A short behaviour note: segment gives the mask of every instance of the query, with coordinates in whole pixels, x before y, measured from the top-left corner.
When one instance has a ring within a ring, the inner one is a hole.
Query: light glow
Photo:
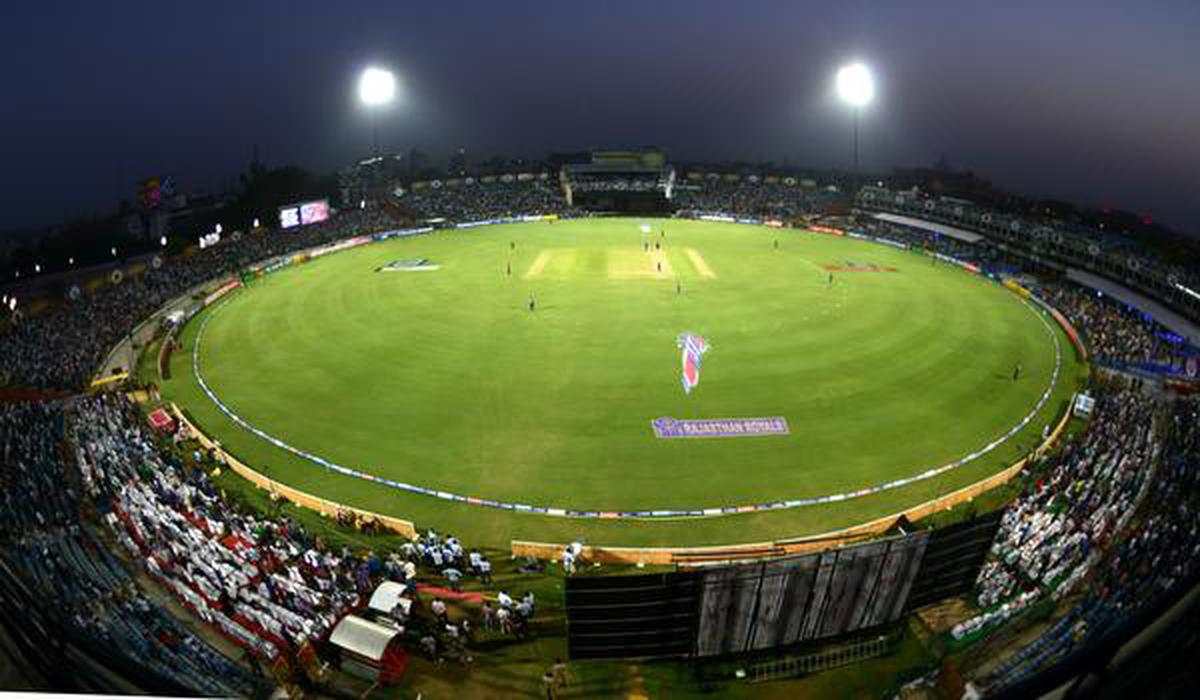
[[[872,75],[866,66],[861,63],[854,63],[841,68],[838,72],[836,78],[836,89],[841,99],[856,108],[860,108],[870,103],[874,96],[874,83]]]
[[[1195,291],[1179,283],[1175,283],[1174,286],[1179,290],[1185,293],[1198,300],[1200,300],[1200,292]]]
[[[365,69],[360,78],[358,84],[359,99],[368,106],[382,105],[393,101],[396,89],[396,83],[394,75],[389,71],[381,68],[372,67]]]

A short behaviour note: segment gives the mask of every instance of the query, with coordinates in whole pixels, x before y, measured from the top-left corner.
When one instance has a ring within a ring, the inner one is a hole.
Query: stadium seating
[[[0,337],[0,355],[6,358],[4,369],[10,384],[43,388],[77,388],[83,385],[98,368],[105,354],[132,331],[135,325],[167,302],[199,284],[239,270],[254,262],[330,241],[394,227],[394,220],[372,209],[350,211],[328,221],[284,234],[245,234],[238,240],[228,240],[192,255],[164,261],[160,268],[151,267],[140,275],[92,292],[81,291],[81,297],[49,312],[20,319],[9,332]]]
[[[6,467],[0,474],[0,582],[34,602],[31,619],[153,691],[215,695],[260,695],[265,684],[184,627],[146,594],[127,565],[109,550],[109,540],[215,630],[263,659],[294,657],[303,645],[321,640],[343,614],[360,609],[373,585],[385,579],[405,581],[407,560],[437,569],[473,570],[459,541],[433,533],[395,553],[331,552],[292,521],[239,511],[221,498],[205,471],[183,461],[144,428],[135,409],[122,398],[111,396],[39,403],[0,404],[0,446]],[[1200,539],[1200,403],[1141,390],[1138,382],[1124,379],[1096,386],[1097,405],[1090,427],[1060,452],[1029,467],[1027,487],[1006,511],[993,551],[976,584],[980,615],[957,627],[955,636],[984,635],[1041,601],[1083,597],[1032,643],[988,673],[987,690],[1015,687],[1069,655],[1102,639],[1196,579]],[[94,292],[41,316],[22,318],[0,341],[10,379],[20,386],[79,388],[83,386],[108,350],[146,316],[195,285],[242,269],[251,263],[316,244],[385,229],[395,220],[366,208],[290,234],[241,236]],[[1193,377],[1198,351],[1146,316],[1067,281],[1043,280],[1033,290],[1075,323],[1101,365],[1171,377]],[[535,181],[424,188],[399,199],[413,218],[466,222],[527,213],[573,214],[552,182]],[[680,211],[760,218],[791,218],[823,212],[832,195],[780,183],[716,178],[676,190]],[[1163,293],[1167,279],[1195,281],[1197,274],[1127,250],[1124,245],[1074,229],[1035,240],[1057,254],[1118,260],[1141,288]],[[852,231],[968,262],[993,275],[1022,274],[1025,260],[992,244],[973,244],[879,221],[862,221]],[[982,220],[987,211],[954,211],[953,206],[869,187],[857,198],[865,207],[973,222],[990,232],[1003,222],[1006,241],[1026,230],[1022,219]]]
[[[0,422],[6,468],[0,476],[3,507],[0,511],[0,558],[9,570],[16,572],[34,609],[25,609],[24,625],[39,625],[52,632],[55,645],[71,643],[102,659],[105,666],[115,671],[125,669],[134,686],[162,692],[213,695],[261,695],[265,686],[187,630],[144,596],[125,568],[108,552],[88,523],[80,519],[79,486],[63,462],[60,451],[65,435],[65,403],[47,404],[9,404],[0,406]]]
[[[528,182],[472,182],[468,184],[429,186],[408,191],[398,201],[415,218],[422,220],[434,220],[443,219],[449,222],[464,223],[524,215],[553,215],[568,216],[579,212],[567,205],[555,182],[535,180]]]
[[[1044,277],[1034,285],[1037,294],[1063,313],[1083,334],[1094,359],[1104,365],[1121,370],[1139,370],[1161,375],[1192,378],[1200,376],[1200,349],[1172,332],[1148,315],[1107,296],[1088,291],[1071,282]],[[908,226],[876,220],[867,220],[854,229],[871,236],[901,242],[911,248],[935,252],[974,264],[986,273],[996,276],[1016,276],[1024,274],[1023,258],[984,242],[969,243]]]
[[[993,240],[1023,250],[1026,254],[1093,271],[1172,304],[1193,319],[1200,319],[1200,298],[1184,290],[1200,291],[1200,267],[1171,263],[1149,249],[1135,248],[1131,241],[1116,238],[1102,231],[1064,224],[1050,219],[984,208],[963,200],[931,197],[915,190],[895,191],[880,187],[863,187],[856,196],[856,206],[867,212],[890,212],[978,231]]]
[[[1015,685],[1078,650],[1114,634],[1123,622],[1194,583],[1200,570],[1200,420],[1200,402],[1193,400],[1172,401],[1160,422],[1163,439],[1162,459],[1150,483],[1146,497],[1153,504],[1133,526],[1117,533],[1089,578],[1083,599],[1064,617],[1029,645],[998,666],[986,680],[988,689],[993,691]]]
[[[830,203],[838,197],[837,193],[777,181],[769,182],[756,176],[731,180],[721,177],[687,182],[676,187],[673,205],[676,210],[696,215],[712,214],[788,221],[800,216],[824,213]]]

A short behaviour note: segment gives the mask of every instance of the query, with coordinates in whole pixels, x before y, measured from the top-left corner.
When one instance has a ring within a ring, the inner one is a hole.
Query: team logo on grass
[[[690,394],[691,390],[698,385],[703,354],[707,352],[710,347],[707,341],[701,336],[688,332],[679,335],[677,339],[677,346],[682,350],[682,373],[681,380],[685,393]]]
[[[785,418],[781,416],[772,417],[683,420],[663,416],[650,422],[657,438],[694,438],[717,437],[734,437],[790,434],[789,426]]]
[[[433,263],[427,259],[419,258],[412,259],[403,259],[393,261],[376,269],[377,272],[393,272],[430,271],[437,270],[441,267]]]

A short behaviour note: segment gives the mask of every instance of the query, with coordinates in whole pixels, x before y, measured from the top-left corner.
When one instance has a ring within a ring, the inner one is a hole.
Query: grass
[[[281,450],[234,425],[199,391],[190,361],[198,327],[211,314],[200,351],[204,376],[223,401],[257,426],[302,449],[376,475],[472,496],[588,510],[715,507],[848,492],[922,471],[981,448],[1027,414],[1048,384],[1054,360],[1053,344],[1037,314],[992,282],[887,246],[806,233],[697,222],[654,222],[655,240],[665,244],[663,275],[649,261],[636,220],[604,219],[447,232],[356,248],[264,278],[188,325],[163,390],[236,456],[270,476],[312,493],[456,533],[467,541],[504,550],[512,538],[636,545],[693,545],[741,542],[825,532],[900,510],[996,472],[1033,446],[1076,387],[1082,371],[1061,334],[1064,367],[1052,399],[1024,431],[999,449],[948,474],[871,496],[821,506],[705,519],[598,521],[521,514],[448,502],[333,474]],[[787,436],[710,440],[656,440],[648,421],[664,415],[680,418],[786,416],[792,432]],[[697,331],[710,340],[699,387],[688,396],[680,388],[676,334]],[[403,258],[429,258],[438,271],[376,273],[376,267]],[[896,267],[896,272],[838,272],[831,287],[823,265]],[[715,277],[704,276],[687,249],[697,250]],[[1024,368],[1020,382],[1010,378],[1016,361]],[[525,308],[531,292],[539,302],[535,313]]]

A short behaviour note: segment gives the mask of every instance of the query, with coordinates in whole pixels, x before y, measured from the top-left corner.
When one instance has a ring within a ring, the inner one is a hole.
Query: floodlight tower
[[[874,94],[874,80],[868,68],[863,63],[853,63],[841,68],[836,75],[836,87],[839,97],[854,109],[854,151],[853,160],[855,173],[859,171],[859,126],[861,110],[872,101]]]
[[[372,123],[374,153],[378,154],[379,150],[377,122],[377,113],[380,108],[392,102],[395,96],[396,88],[396,80],[394,74],[389,70],[378,67],[369,67],[361,73],[358,83],[358,90],[360,101],[370,110]]]

